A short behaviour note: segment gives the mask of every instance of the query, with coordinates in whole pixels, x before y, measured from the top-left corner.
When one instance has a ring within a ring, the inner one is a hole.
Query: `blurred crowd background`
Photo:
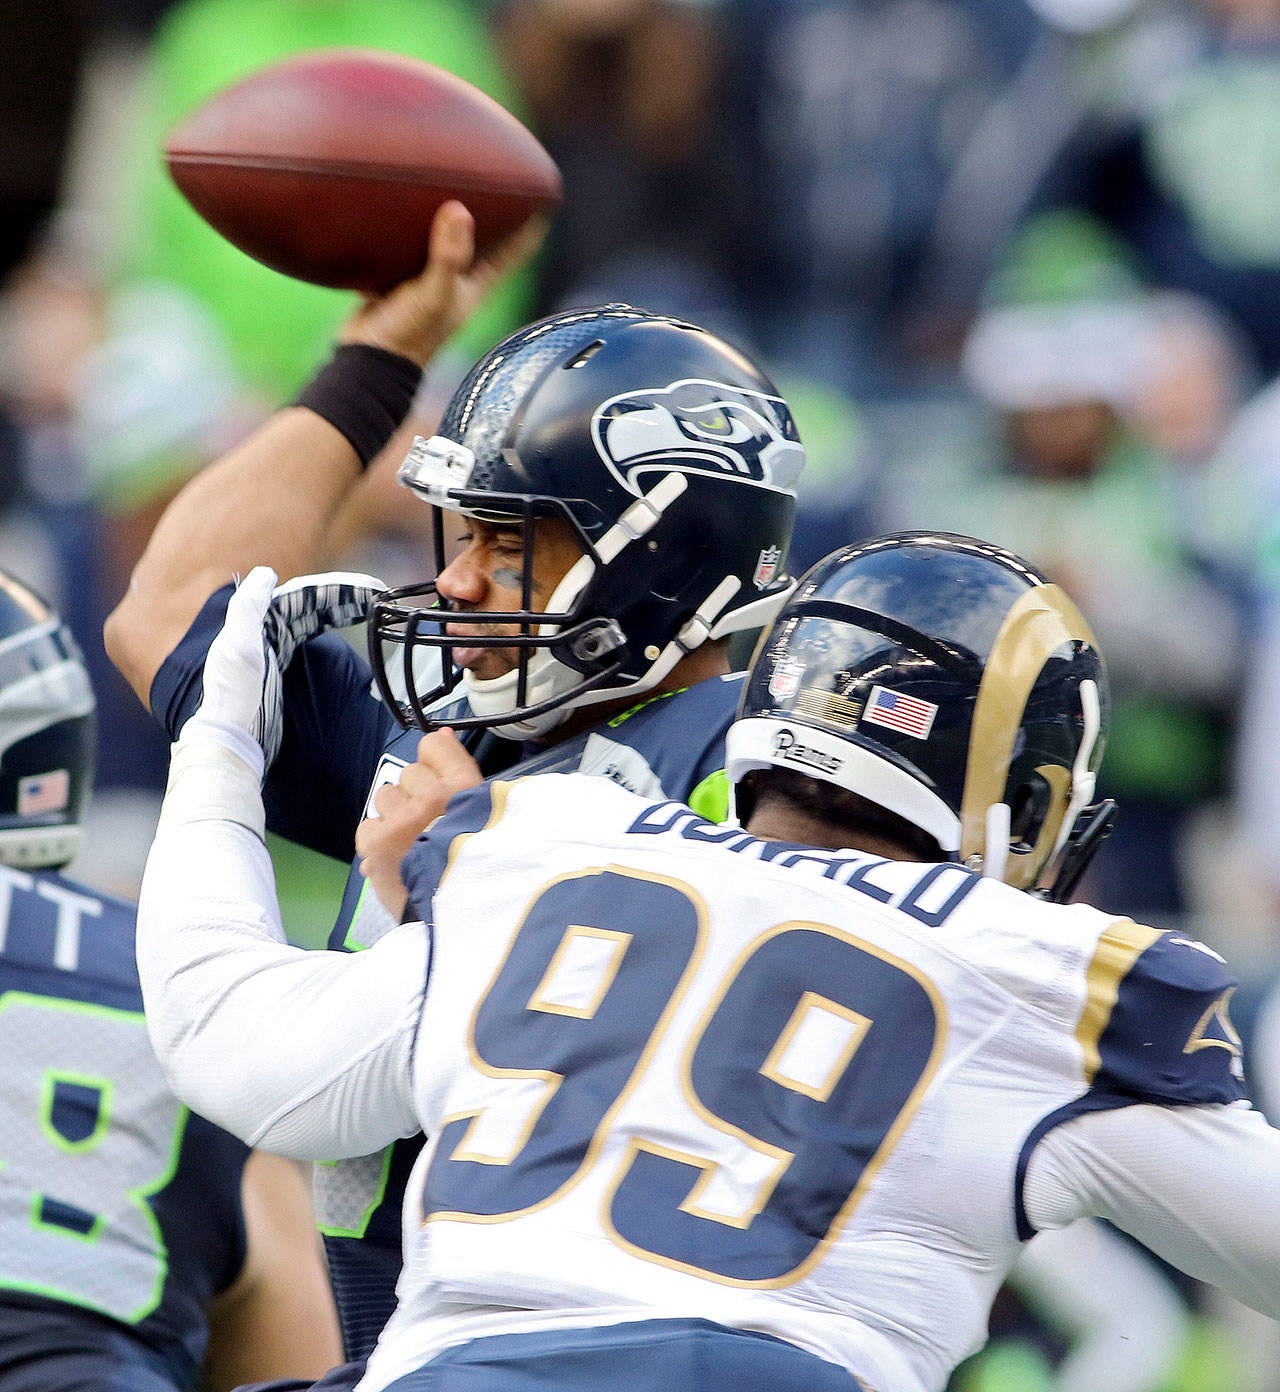
[[[1116,714],[1100,790],[1121,802],[1121,819],[1084,892],[1103,908],[1190,931],[1225,954],[1243,977],[1232,1011],[1249,1049],[1253,1093],[1280,1117],[1280,867],[1280,0],[346,0],[2,0],[0,113],[0,562],[48,593],[83,641],[104,716],[91,861],[72,867],[83,880],[131,893],[154,821],[167,749],[105,660],[99,633],[159,512],[176,487],[300,387],[352,300],[266,272],[208,231],[169,184],[158,152],[165,132],[207,94],[260,65],[302,49],[352,44],[412,53],[460,73],[522,115],[565,173],[566,199],[538,264],[501,290],[432,369],[414,411],[423,430],[471,360],[517,323],[574,304],[621,299],[702,322],[762,358],[791,404],[810,453],[793,560],[801,568],[838,544],[888,529],[939,528],[972,533],[1020,551],[1065,585],[1090,618],[1111,665]],[[960,1392],[1261,1392],[1280,1383],[1280,1339],[1272,1327],[1122,1247],[1120,1255],[1077,1252],[1029,1266],[996,1308],[991,1349],[956,1375]],[[423,517],[396,505],[394,443],[332,537],[332,561],[401,581],[421,577]],[[275,847],[297,937],[322,939],[341,873]]]

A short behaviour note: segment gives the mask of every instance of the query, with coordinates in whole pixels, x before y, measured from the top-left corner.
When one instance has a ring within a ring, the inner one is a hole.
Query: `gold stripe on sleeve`
[[[1121,984],[1140,955],[1163,935],[1163,931],[1125,920],[1113,922],[1100,937],[1086,975],[1087,999],[1075,1033],[1082,1050],[1085,1082],[1091,1084],[1100,1065],[1099,1044],[1111,1017]]]

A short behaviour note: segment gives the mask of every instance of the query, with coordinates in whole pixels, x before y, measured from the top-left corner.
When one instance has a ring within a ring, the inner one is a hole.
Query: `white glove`
[[[266,769],[258,732],[262,727],[264,704],[267,698],[268,675],[276,666],[268,657],[262,631],[276,583],[276,573],[268,567],[255,567],[236,588],[228,603],[223,626],[208,650],[203,671],[203,695],[200,705],[181,731],[179,744],[188,744],[199,735],[206,734],[239,756],[255,770],[260,780]],[[276,668],[277,701],[279,674]]]
[[[267,659],[262,683],[259,719],[250,732],[264,750],[266,768],[270,768],[279,751],[283,727],[282,677],[300,644],[326,630],[345,627],[363,621],[372,597],[387,587],[374,576],[360,573],[333,572],[296,577],[277,587],[262,620],[262,641]]]
[[[263,624],[277,578],[269,567],[253,569],[230,597],[222,629],[211,644],[204,665],[202,703],[184,725],[172,752],[167,790],[160,818],[160,832],[199,821],[220,820],[237,823],[261,838],[265,833],[261,786],[265,770],[263,750],[255,732],[260,727],[266,675],[275,663],[268,659],[263,639]]]

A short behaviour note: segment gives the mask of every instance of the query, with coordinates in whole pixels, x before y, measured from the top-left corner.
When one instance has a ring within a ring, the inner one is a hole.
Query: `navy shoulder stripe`
[[[443,815],[416,840],[402,863],[402,876],[408,891],[408,918],[431,922],[431,898],[447,872],[463,839],[483,829],[501,818],[510,784],[502,781],[488,781],[454,796]]]

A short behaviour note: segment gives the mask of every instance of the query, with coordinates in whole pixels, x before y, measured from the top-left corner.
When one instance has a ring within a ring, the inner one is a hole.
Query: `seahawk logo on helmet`
[[[465,642],[448,632],[453,604],[431,581],[384,593],[371,607],[370,654],[381,694],[404,724],[488,729],[519,738],[542,736],[577,708],[632,699],[670,680],[672,671],[700,645],[767,623],[794,585],[784,570],[803,452],[791,413],[767,376],[744,353],[695,325],[625,305],[570,310],[527,327],[494,348],[461,383],[431,440],[417,441],[399,476],[402,483],[436,508],[436,574],[446,564],[441,509],[534,535],[545,519],[556,519],[582,552],[540,604],[533,603],[533,546],[524,546],[515,607],[505,612],[465,606]],[[454,662],[455,647],[519,648],[513,669],[486,679]]]
[[[717,381],[681,380],[664,387],[622,393],[602,403],[592,421],[593,437],[602,459],[625,488],[638,496],[644,492],[644,475],[668,471],[724,473],[738,480],[778,488],[793,488],[805,460],[789,410],[782,398],[747,392]]]

